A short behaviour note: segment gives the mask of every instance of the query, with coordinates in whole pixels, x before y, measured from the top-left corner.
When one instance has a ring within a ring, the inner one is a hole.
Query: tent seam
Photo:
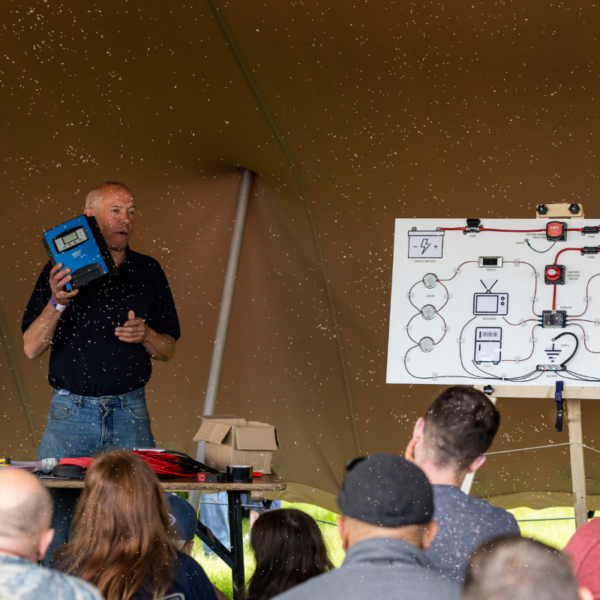
[[[362,447],[358,427],[355,402],[351,386],[344,346],[343,345],[337,310],[335,304],[318,231],[313,216],[306,184],[302,174],[267,102],[250,68],[226,18],[219,0],[207,0],[224,37],[260,107],[291,168],[300,190],[300,194],[307,214],[309,223],[317,251],[335,335],[335,340],[345,392],[348,409],[351,417],[351,426],[355,443],[358,453],[362,455]]]

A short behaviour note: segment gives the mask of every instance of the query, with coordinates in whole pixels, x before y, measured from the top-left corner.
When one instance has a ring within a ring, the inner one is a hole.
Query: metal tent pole
[[[242,173],[235,217],[226,271],[215,338],[203,408],[203,415],[213,415],[215,409],[232,307],[246,220],[248,204],[255,173],[248,169],[242,169]],[[196,460],[204,462],[205,442],[198,442],[196,450]],[[197,509],[200,495],[198,491],[190,491],[189,502]]]

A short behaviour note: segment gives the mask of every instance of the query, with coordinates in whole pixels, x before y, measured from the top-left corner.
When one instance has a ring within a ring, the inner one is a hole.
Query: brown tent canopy
[[[2,335],[0,453],[30,457],[44,428],[50,393],[46,378],[48,357],[29,362],[22,350],[20,318],[46,256],[40,239],[42,231],[81,213],[86,190],[104,180],[122,180],[133,189],[140,211],[132,246],[159,259],[168,274],[178,306],[183,334],[172,362],[155,365],[148,398],[157,440],[193,451],[192,437],[199,425],[242,165],[258,173],[250,205],[217,410],[276,424],[284,450],[293,458],[288,496],[331,506],[347,460],[360,453],[403,450],[413,423],[441,388],[385,384],[394,217],[531,217],[538,202],[583,202],[588,218],[597,216],[600,94],[599,60],[600,9],[590,0],[554,4],[535,0],[524,3],[371,1],[155,2],[136,0],[109,3],[20,1],[2,2],[2,184],[0,330]],[[508,506],[571,503],[568,446],[492,456],[478,474],[473,492]],[[499,400],[503,422],[492,451],[567,442],[567,433],[555,434],[553,400]],[[600,423],[600,404],[583,402],[585,442],[594,447]],[[586,451],[589,505],[597,509],[600,480],[597,453]]]

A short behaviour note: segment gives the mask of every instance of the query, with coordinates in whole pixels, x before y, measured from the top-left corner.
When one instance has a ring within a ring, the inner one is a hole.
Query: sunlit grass
[[[510,510],[518,521],[526,521],[519,523],[522,535],[541,541],[551,546],[562,549],[566,544],[575,531],[574,512],[572,508],[550,508],[538,511],[526,508]],[[326,523],[318,523],[327,545],[330,557],[335,566],[339,566],[343,562],[344,555],[336,526],[327,523],[335,523],[337,518],[336,514],[314,505],[283,502],[283,508],[295,508],[302,510],[318,520]],[[219,559],[215,557],[207,557],[204,553],[201,543],[197,538],[192,555],[203,567],[211,581],[228,596],[232,598],[231,570]],[[254,557],[249,547],[248,542],[249,520],[244,518],[243,523],[246,578],[247,582],[254,571],[255,565]],[[561,519],[550,521],[545,519]]]

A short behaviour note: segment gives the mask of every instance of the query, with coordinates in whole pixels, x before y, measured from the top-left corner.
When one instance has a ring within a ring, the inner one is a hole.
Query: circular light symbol
[[[424,352],[429,352],[433,350],[435,344],[434,343],[433,339],[429,337],[425,337],[420,340],[419,345],[420,349]]]
[[[436,315],[436,308],[432,305],[425,305],[421,310],[422,317],[426,320],[432,320]]]
[[[428,273],[430,274],[426,274],[423,278],[423,283],[425,287],[429,289],[433,288],[437,285],[438,279],[436,275],[432,273]]]

